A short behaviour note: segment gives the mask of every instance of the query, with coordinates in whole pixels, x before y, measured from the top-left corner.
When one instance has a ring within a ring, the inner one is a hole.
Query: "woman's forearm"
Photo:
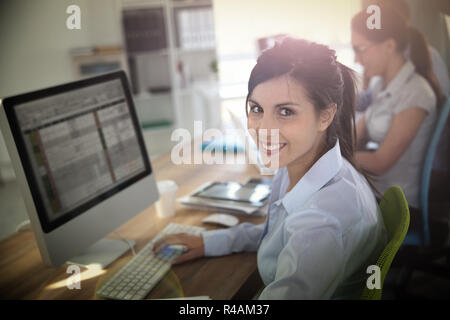
[[[379,156],[378,152],[369,152],[364,151],[360,152],[356,152],[355,155],[355,161],[357,166],[373,174],[378,175],[384,174],[384,173],[389,169],[384,166],[384,162],[380,159],[379,160]]]

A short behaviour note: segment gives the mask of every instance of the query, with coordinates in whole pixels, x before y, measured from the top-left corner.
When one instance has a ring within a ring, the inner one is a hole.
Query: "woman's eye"
[[[250,109],[251,113],[261,113],[263,111],[261,107],[256,105],[255,106],[251,106]]]
[[[280,110],[280,114],[283,116],[289,116],[293,114],[293,113],[290,109],[284,108],[283,108]]]

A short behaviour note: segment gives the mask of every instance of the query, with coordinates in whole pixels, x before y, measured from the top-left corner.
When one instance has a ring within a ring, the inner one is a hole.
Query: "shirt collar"
[[[338,140],[333,148],[332,148],[320,158],[316,162],[290,191],[286,194],[282,200],[283,205],[288,213],[291,213],[297,209],[313,194],[329,182],[341,169],[343,160],[341,155],[339,142]]]
[[[391,95],[391,96],[397,92],[401,91],[401,88],[407,81],[415,71],[415,67],[413,63],[409,60],[406,60],[406,61],[400,70],[397,74],[383,91],[382,93],[387,95]]]

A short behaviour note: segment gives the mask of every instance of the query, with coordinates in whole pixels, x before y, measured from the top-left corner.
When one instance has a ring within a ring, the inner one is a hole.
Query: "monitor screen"
[[[124,73],[118,72],[40,91],[3,100],[10,122],[15,124],[11,127],[22,162],[44,232],[48,232],[54,229],[142,178],[151,174],[151,168]]]

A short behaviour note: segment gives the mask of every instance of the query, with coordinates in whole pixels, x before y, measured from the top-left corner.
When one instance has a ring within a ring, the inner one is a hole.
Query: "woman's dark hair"
[[[287,75],[299,82],[305,89],[310,100],[318,111],[328,108],[331,104],[336,104],[337,108],[335,116],[326,133],[326,144],[327,150],[333,147],[338,138],[342,156],[354,165],[353,155],[355,148],[355,136],[356,138],[354,109],[355,103],[355,84],[353,71],[336,60],[336,55],[335,51],[323,45],[304,40],[287,37],[270,49],[264,51],[259,57],[256,65],[252,70],[248,84],[248,92],[246,106],[255,87],[259,84],[274,78]]]
[[[380,9],[381,29],[369,29],[367,26],[367,20],[370,15],[363,10],[356,14],[352,19],[351,25],[353,30],[364,36],[368,40],[375,43],[379,43],[392,38],[396,43],[398,52],[404,53],[409,48],[409,56],[416,68],[416,72],[426,79],[431,86],[437,98],[437,107],[439,107],[444,99],[437,79],[433,71],[431,58],[427,41],[423,34],[415,28],[409,25],[407,18],[397,10],[387,3],[378,5]]]

